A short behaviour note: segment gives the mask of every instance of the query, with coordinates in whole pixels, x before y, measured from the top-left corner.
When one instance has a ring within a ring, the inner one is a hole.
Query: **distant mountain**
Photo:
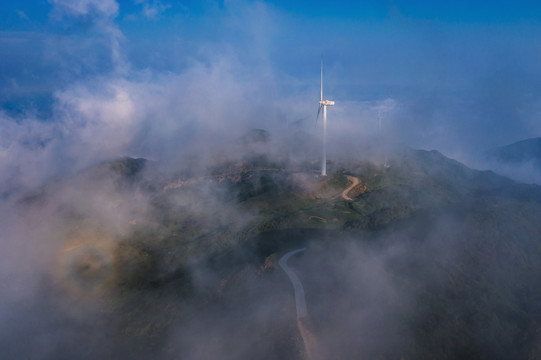
[[[517,142],[501,147],[490,150],[487,154],[488,156],[500,161],[510,163],[517,163],[534,162],[541,167],[541,138],[532,138]]]
[[[484,153],[484,156],[479,160],[483,167],[492,169],[496,172],[519,182],[536,184],[541,185],[541,138],[531,138],[508,145],[490,150]]]

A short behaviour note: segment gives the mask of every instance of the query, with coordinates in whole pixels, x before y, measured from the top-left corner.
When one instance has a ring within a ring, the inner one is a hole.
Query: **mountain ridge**
[[[40,230],[40,236],[54,239],[60,261],[48,281],[56,291],[50,293],[49,316],[63,317],[70,328],[94,329],[93,325],[82,326],[77,319],[70,319],[56,303],[67,302],[84,309],[83,297],[98,298],[115,306],[101,308],[103,316],[113,320],[119,332],[112,340],[142,346],[141,358],[151,354],[173,359],[179,351],[200,351],[213,338],[199,338],[195,345],[182,342],[167,346],[167,334],[175,328],[187,336],[203,321],[208,332],[223,341],[234,341],[231,326],[250,330],[243,334],[261,346],[245,349],[247,358],[303,358],[292,310],[288,306],[288,288],[277,267],[279,255],[300,246],[308,248],[299,263],[300,275],[307,289],[307,303],[323,353],[344,358],[358,357],[368,352],[384,358],[449,359],[535,357],[538,345],[537,330],[541,325],[540,291],[537,286],[541,273],[534,265],[541,259],[541,227],[536,220],[541,214],[541,186],[517,183],[492,172],[472,169],[437,152],[398,147],[388,158],[389,167],[374,159],[330,157],[327,177],[316,177],[318,161],[291,161],[282,153],[272,153],[272,137],[264,141],[232,144],[249,152],[226,151],[211,165],[195,171],[168,171],[143,159],[123,158],[94,166],[60,182],[44,186],[40,201],[19,202],[31,224],[49,214],[55,225],[49,233]],[[388,343],[348,341],[347,335],[342,347],[335,344],[330,331],[345,335],[354,330],[368,336],[364,321],[354,322],[340,310],[349,308],[383,325],[370,326],[375,337],[388,338],[389,329],[402,329]],[[342,196],[351,176],[358,178],[362,191],[349,192],[349,199]],[[410,299],[405,303],[377,295],[390,289],[399,298]],[[490,335],[475,329],[494,328]],[[366,274],[373,274],[375,281],[366,281]]]

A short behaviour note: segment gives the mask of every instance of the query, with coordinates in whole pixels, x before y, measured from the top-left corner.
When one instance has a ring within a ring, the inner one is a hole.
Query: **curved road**
[[[312,331],[312,327],[308,317],[306,306],[304,289],[299,279],[293,270],[287,266],[287,260],[292,256],[306,250],[306,248],[302,248],[287,253],[279,260],[279,264],[289,278],[293,285],[296,304],[297,316],[297,325],[301,336],[303,340],[307,360],[322,360],[317,340]]]
[[[293,285],[296,304],[297,318],[303,318],[308,316],[306,307],[305,294],[303,286],[300,280],[292,269],[287,266],[287,260],[292,256],[298,253],[302,252],[306,250],[306,248],[302,248],[287,253],[279,260],[279,264],[289,278]]]
[[[352,182],[352,184],[342,192],[342,197],[346,200],[350,201],[354,200],[352,198],[348,196],[349,191],[353,189],[356,185],[358,185],[360,181],[357,177],[346,175],[347,179]]]

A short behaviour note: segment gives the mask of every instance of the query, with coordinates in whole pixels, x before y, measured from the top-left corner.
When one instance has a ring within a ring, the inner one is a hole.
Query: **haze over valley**
[[[371,1],[362,4],[291,1],[181,1],[49,0],[0,4],[0,238],[0,280],[0,358],[5,359],[492,359],[541,359],[541,243],[540,113],[539,4],[520,3]]]

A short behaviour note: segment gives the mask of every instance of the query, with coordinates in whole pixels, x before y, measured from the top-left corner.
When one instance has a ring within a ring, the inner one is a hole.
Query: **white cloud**
[[[51,13],[53,17],[60,21],[66,17],[83,18],[91,23],[97,32],[105,35],[108,39],[112,63],[113,63],[116,71],[124,73],[128,70],[128,64],[121,50],[121,43],[124,37],[118,26],[114,21],[118,14],[119,6],[115,0],[50,0],[54,7]]]
[[[29,17],[27,15],[24,11],[20,10],[16,10],[17,14],[18,15],[20,19],[28,21],[30,21]]]
[[[113,18],[117,16],[119,7],[117,2],[114,0],[48,0],[54,5],[56,14],[61,16],[65,15],[70,16],[82,16],[91,14],[92,15],[100,15]]]
[[[160,0],[135,0],[135,4],[142,4],[143,7],[142,12],[146,18],[153,19],[159,16],[169,8],[171,7],[171,5],[162,3]]]

